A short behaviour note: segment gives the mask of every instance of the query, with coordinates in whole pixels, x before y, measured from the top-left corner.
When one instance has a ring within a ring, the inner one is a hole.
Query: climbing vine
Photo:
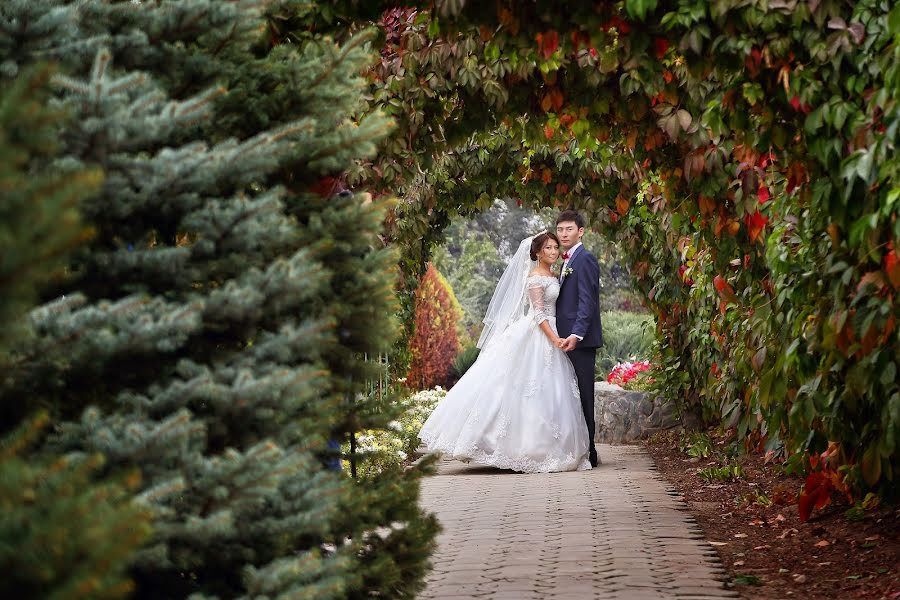
[[[385,43],[371,71],[371,106],[395,116],[396,132],[377,159],[345,174],[348,184],[396,194],[403,198],[388,225],[389,237],[404,250],[403,269],[412,285],[451,218],[485,209],[495,196],[510,195],[531,206],[573,206],[585,212],[594,228],[616,239],[627,251],[635,284],[657,316],[662,365],[661,388],[688,407],[725,421],[749,447],[783,452],[795,466],[827,450],[849,494],[873,487],[889,492],[900,473],[897,296],[900,289],[897,140],[900,126],[900,9],[883,0],[825,0],[560,2],[556,1],[475,3],[447,0],[398,7],[376,2]]]

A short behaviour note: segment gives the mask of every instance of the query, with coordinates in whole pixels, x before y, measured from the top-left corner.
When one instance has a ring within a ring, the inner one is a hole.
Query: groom
[[[594,384],[596,351],[603,344],[601,320],[599,308],[599,283],[600,273],[597,259],[580,243],[585,231],[585,221],[581,214],[573,210],[567,210],[560,213],[556,221],[556,233],[564,252],[562,256],[564,261],[560,277],[561,288],[557,302],[557,325],[559,336],[564,340],[560,348],[567,352],[575,370],[583,412],[586,421],[591,465],[596,467],[599,462],[594,440],[595,425],[594,412]]]

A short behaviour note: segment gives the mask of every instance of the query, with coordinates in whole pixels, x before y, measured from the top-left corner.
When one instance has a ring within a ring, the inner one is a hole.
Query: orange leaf
[[[558,112],[562,109],[564,102],[564,96],[558,88],[554,88],[550,93],[551,101],[554,111]]]
[[[542,97],[540,105],[542,110],[549,113],[553,106],[553,101],[549,92]]]
[[[839,229],[835,223],[831,223],[826,229],[831,239],[833,246],[837,247],[840,243]]]
[[[622,196],[618,196],[616,199],[616,209],[618,213],[623,216],[628,212],[630,206],[630,202]]]
[[[552,173],[550,169],[549,168],[545,168],[542,170],[542,174],[541,178],[544,184],[548,184],[551,182],[552,178]]]

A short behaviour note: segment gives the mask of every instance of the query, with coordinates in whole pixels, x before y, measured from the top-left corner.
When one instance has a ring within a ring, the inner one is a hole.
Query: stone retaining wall
[[[694,419],[686,419],[684,424],[676,413],[673,403],[664,401],[662,397],[650,398],[644,392],[623,390],[620,386],[598,381],[595,385],[595,418],[596,430],[595,441],[599,443],[622,443],[633,442],[656,432],[684,426],[695,427]]]

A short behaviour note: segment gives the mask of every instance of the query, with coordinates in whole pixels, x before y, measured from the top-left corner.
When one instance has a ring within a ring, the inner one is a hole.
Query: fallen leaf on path
[[[832,544],[826,540],[821,540],[813,545],[816,547],[826,547]]]
[[[778,536],[778,539],[784,539],[789,535],[799,533],[797,529],[795,528],[790,528],[784,530],[781,535]]]
[[[715,546],[723,546],[727,545],[727,542],[721,542],[709,541],[709,544]]]
[[[753,549],[757,551],[767,549],[771,548],[769,547],[771,546],[767,544],[765,545],[757,546],[753,548]]]
[[[794,582],[799,583],[801,584],[806,582],[808,580],[807,579],[806,575],[802,574],[795,574],[793,577]]]
[[[742,533],[737,533],[739,534],[734,534],[734,537],[737,538],[747,538],[748,536],[748,534]]]

